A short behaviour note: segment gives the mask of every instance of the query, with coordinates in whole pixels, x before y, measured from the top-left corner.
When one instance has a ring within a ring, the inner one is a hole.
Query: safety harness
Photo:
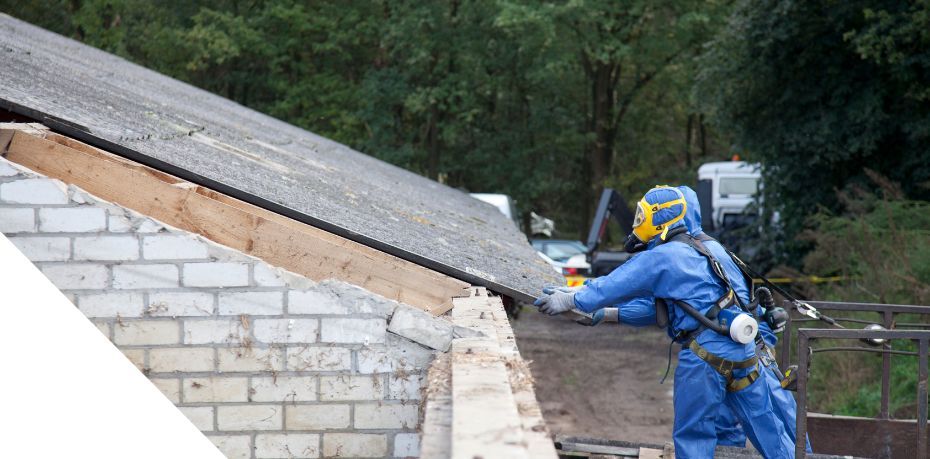
[[[698,320],[699,325],[697,329],[678,332],[673,340],[690,350],[726,379],[728,392],[739,391],[751,385],[760,375],[757,364],[759,360],[756,356],[740,361],[728,360],[711,353],[697,342],[696,337],[709,328],[701,323],[708,319],[712,321],[716,320],[721,310],[737,305],[745,312],[755,317],[755,315],[736,293],[723,267],[702,242],[715,240],[704,233],[697,238],[690,235],[683,226],[669,232],[664,242],[675,241],[685,243],[707,259],[715,275],[727,290],[706,313],[702,314],[695,308],[679,299],[675,301],[680,308]],[[657,324],[661,326],[669,326],[667,307],[657,307]],[[746,377],[734,378],[733,374],[734,370],[754,368]],[[751,286],[751,279],[747,279],[747,286]],[[762,339],[757,335],[756,339],[759,343]]]

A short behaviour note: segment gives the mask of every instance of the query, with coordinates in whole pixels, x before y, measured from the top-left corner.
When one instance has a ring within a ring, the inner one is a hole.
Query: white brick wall
[[[146,310],[146,314],[152,316],[161,316],[174,317],[185,316],[189,317],[208,316],[213,315],[214,309],[214,294],[207,292],[155,292],[149,294],[148,306]]]
[[[36,216],[35,209],[30,208],[6,207],[0,207],[0,232],[6,234],[10,234],[26,232],[32,232],[36,231]]]
[[[63,264],[45,265],[40,268],[44,275],[49,278],[56,287],[63,290],[72,290],[105,289],[107,286],[109,273],[106,266],[97,264],[76,264]]]
[[[328,433],[323,435],[323,451],[324,457],[336,456],[337,457],[382,457],[387,455],[387,440],[385,435],[381,434]]]
[[[17,204],[67,204],[68,200],[67,187],[59,181],[37,178],[35,179],[25,179],[7,183],[0,184],[0,201]]]
[[[121,261],[135,260],[139,258],[139,244],[138,239],[134,236],[95,236],[91,237],[79,237],[74,239],[74,259],[79,260],[85,260],[106,261],[110,260]]]
[[[186,263],[184,266],[184,285],[188,287],[239,287],[248,285],[248,265],[241,263],[215,262],[213,263]]]
[[[191,236],[181,235],[156,235],[154,236],[148,236],[143,239],[143,258],[150,260],[163,260],[204,259],[208,257],[208,252],[207,245],[203,242]]]
[[[139,369],[228,457],[251,459],[294,457],[405,457],[418,454],[417,425],[421,380],[435,352],[388,331],[389,320],[398,304],[348,284],[332,281],[317,284],[191,234],[180,231],[72,188],[70,193],[61,183],[14,170],[0,157],[0,230],[12,240]]]
[[[39,230],[42,232],[99,232],[106,229],[107,218],[105,210],[100,208],[84,207],[78,207],[76,208],[43,208],[39,209]]]
[[[257,459],[272,458],[315,458],[319,457],[320,452],[319,448],[320,436],[317,434],[257,434],[255,440],[255,455]]]
[[[237,315],[241,314],[264,315],[279,315],[283,314],[283,293],[278,291],[262,292],[253,292],[225,292],[219,294],[219,313],[222,315]]]
[[[113,287],[117,289],[165,288],[177,287],[179,276],[177,266],[168,264],[148,264],[132,265],[128,264],[113,267]]]
[[[95,293],[78,296],[77,304],[80,310],[88,317],[141,317],[144,310],[144,298],[143,294],[136,292],[106,292],[104,293]]]
[[[350,427],[350,405],[346,404],[327,404],[323,405],[286,405],[286,421],[288,429],[299,430],[317,430],[344,429]]]
[[[68,260],[71,255],[71,239],[63,237],[10,237],[11,242],[32,261],[61,261]],[[0,219],[4,218],[1,211],[0,213]]]

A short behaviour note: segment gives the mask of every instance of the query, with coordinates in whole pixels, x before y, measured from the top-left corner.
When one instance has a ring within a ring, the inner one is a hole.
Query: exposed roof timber
[[[541,285],[563,281],[531,248],[522,234],[497,210],[458,191],[383,162],[316,135],[90,47],[0,14],[0,42],[4,47],[4,65],[0,67],[0,107],[44,123],[56,131],[153,168],[464,281],[524,300],[533,298]]]
[[[383,296],[421,308],[435,315],[443,314],[451,308],[451,299],[469,284],[426,268],[224,195],[54,133],[45,134],[47,138],[36,137],[38,131],[14,130],[5,158],[45,175],[80,187],[102,199],[124,206],[173,226],[202,235],[214,241],[262,259],[272,265],[281,267],[316,280],[334,278],[358,285]],[[0,124],[0,138],[8,137],[10,125]]]

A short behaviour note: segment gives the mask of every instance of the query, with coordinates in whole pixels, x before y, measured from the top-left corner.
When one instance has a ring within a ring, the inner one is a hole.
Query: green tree
[[[723,32],[713,41],[699,77],[698,91],[719,127],[733,136],[737,148],[747,150],[762,163],[767,201],[780,209],[789,239],[803,229],[808,216],[821,208],[837,211],[840,205],[836,192],[854,184],[871,187],[864,170],[869,168],[900,183],[907,198],[930,199],[927,182],[930,177],[930,91],[930,1],[903,2],[866,0],[840,2],[832,0],[800,1],[744,0],[738,3]]]

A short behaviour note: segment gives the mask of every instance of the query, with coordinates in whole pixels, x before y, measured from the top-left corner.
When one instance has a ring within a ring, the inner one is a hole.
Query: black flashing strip
[[[14,113],[34,119],[55,131],[109,152],[187,181],[205,187],[267,210],[315,227],[438,272],[469,283],[485,287],[497,293],[506,295],[518,300],[533,301],[535,296],[474,275],[451,266],[402,249],[396,246],[368,237],[321,219],[310,216],[288,207],[268,200],[163,161],[143,154],[124,146],[93,135],[87,127],[54,117],[22,105],[0,98],[0,106]]]

